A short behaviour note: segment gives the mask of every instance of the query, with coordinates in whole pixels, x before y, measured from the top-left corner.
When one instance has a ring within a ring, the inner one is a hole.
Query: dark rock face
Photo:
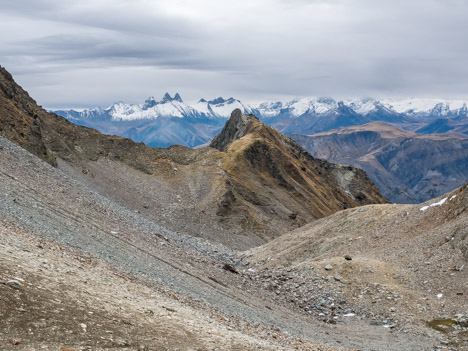
[[[212,140],[210,146],[220,151],[225,151],[226,147],[233,141],[239,139],[247,134],[249,125],[251,121],[258,121],[258,118],[253,115],[249,114],[243,114],[240,109],[236,109],[232,112],[231,117],[225,125],[221,132]]]

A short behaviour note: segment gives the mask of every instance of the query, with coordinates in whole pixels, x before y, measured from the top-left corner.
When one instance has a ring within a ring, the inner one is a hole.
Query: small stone
[[[335,275],[334,278],[335,280],[341,282],[343,279],[341,276],[337,275]]]
[[[223,265],[223,269],[231,272],[236,274],[240,274],[239,273],[235,267],[227,263],[226,263]]]
[[[8,342],[12,345],[18,345],[22,343],[23,342],[19,339],[8,339]]]
[[[330,265],[330,264],[327,265],[323,268],[328,271],[332,270],[333,268],[334,267]]]
[[[128,346],[129,344],[127,340],[122,339],[122,341],[121,339],[118,343],[119,346]]]
[[[6,285],[13,289],[20,290],[21,290],[23,286],[22,285],[18,280],[10,280],[8,281],[7,281]]]
[[[344,258],[345,260],[350,261],[352,260],[352,257],[349,255],[345,255]]]

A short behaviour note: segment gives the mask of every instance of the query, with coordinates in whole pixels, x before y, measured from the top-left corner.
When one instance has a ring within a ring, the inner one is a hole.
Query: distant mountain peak
[[[174,100],[182,103],[183,101],[180,95],[178,94],[180,93],[176,93],[174,97]]]
[[[335,99],[334,99],[330,97],[319,97],[317,100],[317,102],[327,104],[331,104],[329,105],[336,103]]]
[[[163,98],[160,102],[161,103],[165,103],[175,101],[181,102],[182,103],[183,101],[179,93],[176,93],[172,98],[170,94],[166,92]]]
[[[209,104],[220,104],[225,102],[226,100],[222,97],[218,97],[218,98],[208,101]]]
[[[165,103],[168,102],[173,101],[173,99],[170,95],[170,94],[166,92],[164,96],[163,95],[163,99],[159,102],[161,103]]]
[[[236,102],[234,101],[238,101],[232,97],[228,98],[229,99],[225,99],[222,97],[218,97],[218,98],[208,101],[209,104],[216,104],[214,105],[226,103],[230,104]]]
[[[145,100],[143,107],[143,109],[147,109],[152,107],[156,105],[157,103],[154,98],[155,97],[151,96],[149,98]]]

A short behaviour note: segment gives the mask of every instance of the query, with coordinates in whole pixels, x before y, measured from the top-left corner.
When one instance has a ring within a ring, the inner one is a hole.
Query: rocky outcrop
[[[216,135],[210,144],[210,146],[221,151],[225,151],[228,145],[235,140],[239,139],[246,135],[254,122],[258,122],[259,120],[257,117],[251,114],[244,114],[240,109],[235,109],[232,113],[230,119],[229,119],[220,133]]]

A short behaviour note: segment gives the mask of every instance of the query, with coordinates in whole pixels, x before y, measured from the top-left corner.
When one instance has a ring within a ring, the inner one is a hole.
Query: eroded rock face
[[[252,121],[259,121],[257,117],[253,115],[249,114],[243,114],[240,109],[235,109],[232,113],[230,118],[225,125],[223,129],[211,142],[210,146],[220,151],[225,151],[228,145],[233,141],[239,139],[247,134]]]

